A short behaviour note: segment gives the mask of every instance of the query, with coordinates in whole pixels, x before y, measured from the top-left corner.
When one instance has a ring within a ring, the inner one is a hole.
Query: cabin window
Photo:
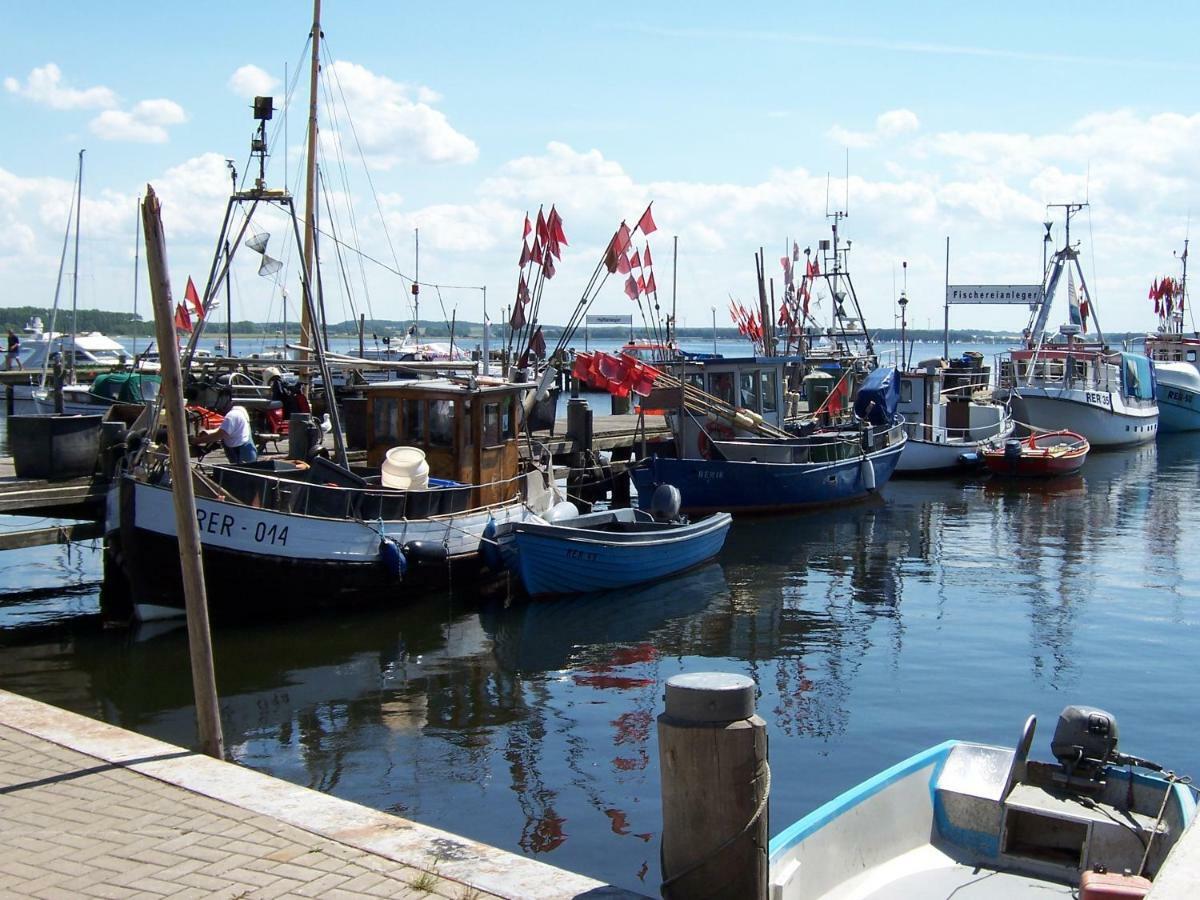
[[[373,403],[374,417],[373,433],[375,442],[381,444],[394,444],[399,443],[398,400],[392,399],[376,398]]]
[[[453,446],[455,431],[455,402],[450,400],[435,400],[430,402],[429,421],[429,442],[431,446]]]
[[[760,409],[757,380],[758,370],[743,372],[739,374],[739,406],[756,411]]]
[[[708,375],[708,392],[727,404],[734,405],[734,386],[732,373],[725,372]]]
[[[1196,356],[1196,351],[1188,350],[1186,353],[1186,361],[1191,362],[1195,362],[1197,357]]]
[[[907,404],[911,404],[913,399],[913,382],[909,380],[902,380],[900,386],[900,403]]]
[[[686,385],[694,387],[700,390],[704,390],[703,381],[703,375],[700,373],[688,373],[684,376],[683,380]]]
[[[503,427],[501,415],[502,404],[497,402],[484,403],[483,410],[483,433],[482,442],[484,446],[495,446],[503,442]]]
[[[405,408],[405,432],[404,439],[411,443],[422,444],[426,443],[425,432],[425,416],[424,401],[413,399],[404,400]]]
[[[515,400],[510,400],[501,404],[501,427],[502,435],[505,440],[512,440],[515,436],[514,419]]]
[[[761,413],[777,413],[777,403],[776,399],[777,389],[777,373],[774,369],[760,372],[761,400]]]

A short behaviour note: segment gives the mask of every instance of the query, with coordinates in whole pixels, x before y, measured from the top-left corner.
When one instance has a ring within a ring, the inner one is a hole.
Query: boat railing
[[[1020,390],[1023,386],[1056,387],[1068,390],[1093,390],[1111,392],[1121,391],[1121,379],[1119,366],[1102,357],[1091,354],[1076,356],[1069,354],[1063,355],[1013,358],[1007,355],[999,357],[997,365],[999,387],[1003,390]]]
[[[963,443],[987,440],[1005,434],[1007,430],[1011,430],[1011,416],[1003,415],[994,422],[963,428],[952,428],[917,422],[905,422],[905,430],[909,438],[929,443]]]

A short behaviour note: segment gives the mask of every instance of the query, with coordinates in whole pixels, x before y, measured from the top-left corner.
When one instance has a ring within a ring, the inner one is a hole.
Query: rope
[[[1164,773],[1167,780],[1167,788],[1164,792],[1162,802],[1152,830],[1146,842],[1143,856],[1136,874],[1141,877],[1145,870],[1150,852],[1155,838],[1159,832],[1159,828],[1165,815],[1165,811],[1172,792],[1173,785],[1178,782],[1186,783],[1191,780],[1185,777],[1181,778],[1171,771]],[[1130,784],[1132,788],[1132,773],[1130,773]]]
[[[764,786],[763,795],[750,818],[738,832],[724,841],[709,853],[701,857],[681,871],[665,879],[660,885],[660,894],[665,897],[669,897],[668,891],[671,886],[686,876],[691,874],[722,853],[748,833],[766,811],[770,797],[771,775],[769,763],[763,758],[760,770],[755,779],[762,778]],[[662,852],[660,844],[660,866]]]

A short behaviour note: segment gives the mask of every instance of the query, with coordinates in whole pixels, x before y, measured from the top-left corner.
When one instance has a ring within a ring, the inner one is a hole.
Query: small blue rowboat
[[[497,534],[498,541],[516,546],[514,565],[531,597],[612,590],[665,578],[693,567],[716,555],[722,548],[731,523],[730,513],[719,512],[699,521],[661,521],[641,510],[621,509],[580,516],[555,523],[514,523],[505,535]]]

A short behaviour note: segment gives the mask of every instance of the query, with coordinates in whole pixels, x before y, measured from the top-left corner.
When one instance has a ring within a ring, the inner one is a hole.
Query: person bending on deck
[[[19,357],[20,347],[20,340],[13,330],[9,329],[7,336],[7,350],[5,360],[5,370],[11,370],[14,361],[18,369],[23,369],[23,365]]]
[[[235,405],[225,415],[219,428],[200,432],[195,441],[197,445],[203,446],[220,440],[223,444],[226,456],[231,463],[236,464],[251,463],[257,461],[257,453],[254,445],[252,432],[247,411],[243,406]]]

